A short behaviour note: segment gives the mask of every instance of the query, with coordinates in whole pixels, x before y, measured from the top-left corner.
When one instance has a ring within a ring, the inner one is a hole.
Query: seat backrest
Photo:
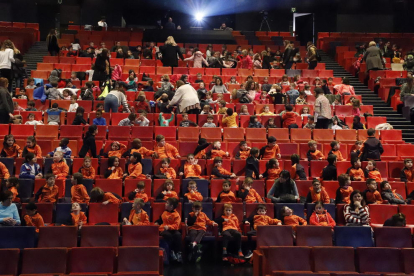
[[[83,248],[74,248],[70,251],[70,255],[69,268],[70,273],[84,273],[88,272],[99,273],[113,273],[114,271],[115,252],[115,248],[111,247],[103,247]],[[99,256],[99,258],[96,257]]]
[[[100,246],[117,247],[119,244],[119,227],[110,225],[96,225],[94,226],[90,225],[86,226],[86,225],[81,228],[81,247],[95,247]]]
[[[19,260],[20,250],[16,248],[12,249],[12,248],[8,249],[0,249],[0,259],[2,260],[0,263],[0,274],[3,275],[17,275]]]
[[[296,244],[298,246],[332,246],[332,231],[330,226],[297,226],[296,231],[297,235]]]
[[[414,271],[414,262],[412,261],[414,258],[414,248],[402,248],[401,251],[402,259],[404,266],[404,272],[408,274],[413,273]]]
[[[382,225],[387,219],[391,217],[398,212],[398,206],[394,205],[393,205],[392,205],[371,204],[370,206],[369,204],[369,210],[371,222],[373,224],[380,224]]]
[[[124,246],[118,248],[118,264],[117,269],[118,273],[127,272],[137,272],[154,273],[159,274],[159,250],[158,246],[142,246],[140,247]],[[143,255],[146,258],[142,258]]]
[[[399,273],[403,271],[401,264],[401,256],[398,248],[380,248],[357,248],[357,259],[359,263],[359,272],[362,273],[370,272],[374,272],[387,273],[385,272],[394,273]]]
[[[373,243],[371,235],[371,228],[362,226],[336,226],[334,229],[335,242],[336,246],[341,246],[364,247],[369,247],[373,246]]]
[[[112,223],[117,223],[118,221],[118,204],[110,204],[104,205],[101,203],[90,203],[89,208],[89,216],[88,220],[89,224],[94,224],[103,222]]]
[[[350,247],[341,247],[337,246],[329,247],[322,246],[324,247],[313,247],[314,268],[315,272],[332,271],[351,272],[355,272],[354,255],[354,248]]]
[[[0,236],[2,237],[0,240],[0,248],[21,248],[19,249],[27,248],[31,248],[35,247],[35,238],[36,240],[35,232],[36,228],[29,226],[24,227],[18,226],[11,226],[7,227],[0,227]]]
[[[411,229],[407,227],[376,227],[374,232],[375,236],[375,242],[377,247],[391,247],[404,248],[408,248],[412,247]]]
[[[264,271],[265,275],[270,275],[274,271],[303,271],[310,272],[312,271],[310,258],[311,256],[311,247],[289,246],[279,246],[277,247],[270,247],[264,251],[265,253],[266,262],[267,266]]]
[[[23,252],[22,270],[21,274],[41,274],[45,273],[62,274],[66,273],[66,262],[68,253],[66,248],[35,248],[31,249],[25,249]]]
[[[77,240],[78,230],[76,226],[67,226],[63,227],[57,226],[47,226],[39,228],[39,233],[38,246],[39,248],[54,247],[65,247],[69,248],[77,246]]]
[[[122,246],[159,246],[159,241],[158,226],[152,225],[144,226],[126,225],[122,225]]]
[[[268,246],[293,246],[292,226],[282,225],[284,226],[278,226],[271,225],[267,226],[257,226],[257,247]]]

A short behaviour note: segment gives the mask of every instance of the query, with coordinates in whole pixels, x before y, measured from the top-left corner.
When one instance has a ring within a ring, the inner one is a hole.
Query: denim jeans
[[[116,113],[118,112],[119,104],[118,99],[115,95],[109,94],[105,97],[104,104],[104,110],[105,112],[109,112],[112,111],[112,113]]]

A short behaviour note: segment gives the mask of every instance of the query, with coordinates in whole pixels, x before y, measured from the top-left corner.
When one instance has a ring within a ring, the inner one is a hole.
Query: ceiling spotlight
[[[198,20],[199,22],[203,20],[204,16],[205,15],[199,12],[195,14],[195,18],[197,22]]]

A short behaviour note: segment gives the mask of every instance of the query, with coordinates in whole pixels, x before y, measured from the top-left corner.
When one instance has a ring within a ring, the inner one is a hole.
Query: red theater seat
[[[159,275],[160,264],[159,261],[159,246],[150,246],[134,247],[124,246],[118,248],[118,263],[117,268],[118,274],[129,273],[127,274],[134,273],[148,275]],[[146,258],[142,258],[143,255]]]
[[[114,264],[116,255],[115,248],[111,247],[95,247],[93,248],[72,248],[69,255],[69,268],[70,274],[110,274],[114,273]]]
[[[117,247],[119,244],[119,226],[99,225],[86,225],[81,228],[81,247]]]
[[[270,247],[266,250],[264,250],[265,259],[267,259],[266,264],[264,268],[264,275],[270,275],[273,271],[294,272],[305,272],[312,273],[311,262],[310,258],[311,256],[311,247],[289,246],[278,246],[276,247]]]
[[[408,248],[412,247],[411,229],[407,227],[377,227],[374,232],[375,236],[375,242],[377,247],[391,247],[404,248]],[[400,210],[404,215],[405,213]]]
[[[359,273],[402,273],[403,271],[401,264],[401,256],[398,248],[368,248],[360,247],[356,249],[357,255],[357,261],[359,264]]]
[[[101,203],[90,203],[89,208],[89,214],[88,221],[90,225],[95,225],[95,224],[104,222],[112,224],[117,224],[118,220],[118,208],[119,208],[118,204],[114,204],[110,203],[111,204],[104,205]]]
[[[159,246],[159,239],[158,226],[153,225],[149,226],[145,226],[124,225],[122,228],[122,246]]]
[[[19,260],[20,250],[16,248],[12,249],[12,248],[8,249],[0,249],[0,260],[1,258],[0,266],[0,275],[17,275],[17,273],[19,265]]]
[[[65,248],[26,248],[23,252],[23,256],[22,269],[21,274],[37,274],[41,275],[48,274],[62,274],[66,273],[66,270],[68,250]]]
[[[329,226],[297,226],[297,233],[296,246],[332,246],[332,228]]]
[[[398,206],[394,205],[384,205],[372,204],[370,205],[369,206],[369,210],[371,221],[371,226],[376,227],[381,227],[387,219],[391,217],[398,212]]]
[[[341,275],[346,272],[351,273],[355,273],[354,254],[354,248],[350,247],[341,247],[337,246],[333,247],[317,247],[313,247],[314,268],[315,272],[337,272]]]
[[[69,248],[77,246],[78,228],[75,226],[67,226],[63,227],[59,226],[47,226],[43,227],[40,227],[39,232],[38,248],[49,247],[67,247]]]

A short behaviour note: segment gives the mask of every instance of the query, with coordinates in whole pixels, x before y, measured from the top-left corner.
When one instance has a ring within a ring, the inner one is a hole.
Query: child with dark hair
[[[51,108],[46,111],[48,118],[47,120],[49,125],[59,125],[60,123],[60,119],[62,111],[63,112],[59,107],[57,103],[53,103]]]
[[[338,162],[339,161],[343,161],[345,160],[342,155],[342,154],[339,149],[340,149],[340,145],[339,141],[332,141],[330,145],[331,147],[331,149],[328,155],[330,155],[332,154],[336,156]]]
[[[383,180],[380,172],[376,167],[376,161],[372,160],[370,160],[367,165],[364,171],[365,178],[368,179],[373,179],[377,182],[381,183]]]
[[[33,202],[31,202],[27,204],[25,208],[26,212],[26,216],[25,214],[24,218],[26,225],[27,226],[32,226],[36,227],[36,231],[38,234],[39,230],[39,227],[43,227],[44,226],[44,222],[42,217],[37,211],[37,207],[35,203]]]
[[[239,144],[239,150],[235,156],[235,159],[242,160],[244,160],[248,158],[249,157],[251,148],[249,147],[248,146],[246,141],[241,141]]]
[[[211,143],[208,143],[206,139],[205,138],[201,138],[198,140],[198,144],[194,152],[194,155],[195,159],[204,159],[207,157],[206,148],[210,146]]]
[[[404,166],[402,170],[401,169],[400,177],[401,181],[408,182],[413,182],[414,180],[414,170],[413,163],[412,159],[408,158],[404,160]]]
[[[261,148],[259,158],[262,159],[281,158],[280,149],[278,145],[276,143],[277,139],[273,136],[269,136],[267,139],[267,145]]]
[[[119,166],[120,164],[119,158],[115,156],[112,156],[108,158],[108,167],[104,175],[105,178],[110,179],[122,179],[123,177],[124,176],[122,167]]]
[[[222,122],[223,125],[224,123],[227,127],[232,128],[237,128],[238,126],[236,122],[237,117],[237,113],[232,111],[234,110],[230,108],[227,108],[226,113],[223,117]]]
[[[71,191],[72,199],[71,198],[72,203],[89,203],[90,199],[85,186],[81,183],[83,183],[83,176],[81,173],[77,172],[72,175],[71,181],[72,183]]]
[[[85,109],[83,107],[79,106],[76,110],[76,115],[72,124],[73,125],[86,125],[88,124],[86,120],[84,119],[84,115]]]
[[[136,138],[132,141],[131,147],[128,151],[123,154],[123,157],[127,157],[131,156],[134,152],[140,153],[142,158],[151,157],[155,157],[155,151],[150,150],[142,146],[142,142],[140,139]]]
[[[271,158],[266,164],[266,170],[263,174],[263,178],[264,178],[267,180],[275,180],[280,177],[279,176],[282,170],[279,165],[279,163],[277,159],[275,158]]]
[[[147,212],[142,209],[145,205],[145,204],[144,200],[140,198],[134,198],[133,202],[129,217],[128,219],[126,218],[123,219],[123,223],[126,225],[150,225],[149,218]]]
[[[104,143],[101,150],[100,155],[106,158],[108,158],[114,156],[121,158],[123,155],[127,150],[127,146],[117,141],[113,141],[110,146],[110,150],[107,153],[104,151],[106,146],[106,143]]]
[[[37,111],[37,109],[35,107],[35,102],[33,101],[28,101],[26,111]]]
[[[249,123],[248,128],[263,128],[263,126],[259,121],[257,116],[255,115],[251,116],[250,115],[250,119]]]
[[[337,159],[336,155],[332,154],[330,154],[327,159],[328,163],[328,166],[324,167],[321,177],[322,179],[328,181],[337,180],[337,169],[336,165]]]
[[[48,153],[49,158],[50,157],[54,155],[54,153],[58,151],[63,153],[63,157],[66,158],[71,158],[72,154],[72,150],[68,147],[68,145],[70,141],[68,138],[62,138],[59,144],[59,147],[55,148],[56,149],[52,152]]]
[[[188,182],[188,193],[184,194],[184,198],[186,202],[190,202],[191,203],[199,201],[203,201],[203,197],[201,193],[197,191],[197,183],[193,180],[192,180]]]
[[[307,225],[307,221],[301,217],[293,214],[293,210],[287,206],[283,206],[281,210],[282,218],[283,225],[288,225],[292,226],[293,230],[293,232],[292,234],[295,239],[296,237],[296,229],[298,225],[302,225],[306,226]]]
[[[233,191],[231,191],[231,184],[229,180],[224,180],[222,184],[222,191],[219,193],[217,197],[216,202],[228,203],[237,202],[236,197]]]
[[[16,141],[13,135],[11,134],[7,135],[5,135],[3,143],[3,148],[0,155],[2,156],[0,157],[12,158],[21,157],[23,152],[19,145],[16,144]]]
[[[295,119],[301,116],[297,113],[293,111],[293,106],[291,105],[286,105],[285,110],[282,115],[283,125],[284,128],[298,128],[298,125],[295,123],[298,121]]]
[[[264,203],[263,199],[261,197],[256,191],[256,190],[252,188],[253,180],[254,179],[250,177],[246,177],[242,184],[242,186],[239,190],[236,195],[237,197],[242,199],[243,202],[250,203]]]
[[[58,194],[59,188],[55,184],[55,175],[51,174],[46,174],[45,178],[46,180],[46,184],[37,191],[35,195],[35,202],[49,202],[53,203],[57,202],[58,198]]]
[[[382,182],[381,183],[381,194],[383,199],[388,201],[389,204],[407,204],[404,199],[400,194],[396,193],[396,192],[395,188],[394,191],[388,181],[384,181]]]
[[[90,203],[102,203],[103,205],[112,204],[118,204],[122,201],[116,197],[113,193],[109,192],[104,192],[101,188],[97,187],[96,187],[92,189],[90,193]]]
[[[130,156],[129,160],[130,162],[128,166],[127,173],[124,174],[124,178],[127,179],[145,179],[150,178],[150,177],[142,173],[143,171],[142,163],[141,162],[142,158],[140,153],[136,152],[135,152]]]
[[[349,204],[351,201],[350,196],[353,191],[354,191],[351,185],[351,180],[348,174],[342,174],[338,176],[338,179],[339,187],[336,192],[336,198],[335,202],[336,204],[340,204],[344,203]]]
[[[146,192],[145,194],[145,182],[143,181],[139,181],[137,184],[136,189],[132,191],[128,194],[128,198],[129,202],[133,203],[135,199],[139,198],[140,199],[145,203],[148,202],[149,198],[147,194]]]
[[[146,96],[144,92],[139,92],[137,99],[136,97],[136,102],[135,107],[137,111],[142,110],[148,113],[151,111],[150,106],[147,100],[146,101]]]
[[[258,160],[259,154],[259,149],[255,147],[254,147],[250,150],[250,154],[246,161],[245,176],[258,179],[263,178],[263,175],[260,174],[259,169],[259,158]]]
[[[212,175],[210,176],[213,178],[226,179],[231,178],[235,178],[236,176],[235,174],[230,172],[224,168],[222,166],[222,158],[220,157],[215,157],[213,163]]]
[[[189,115],[187,113],[183,113],[182,116],[182,120],[179,125],[181,127],[188,127],[192,126],[197,127],[198,125],[194,122],[190,120],[189,119]]]
[[[314,179],[312,182],[312,187],[309,188],[309,191],[307,195],[306,202],[307,203],[315,203],[319,201],[320,202],[327,203],[329,204],[330,203],[330,199],[328,194],[325,189],[322,185],[320,181],[318,179]]]
[[[53,82],[50,83],[51,87],[44,86],[45,89],[44,90],[45,95],[47,95],[48,99],[51,100],[56,100],[63,99],[63,97],[60,93],[57,88],[58,87],[58,83],[53,81]]]
[[[161,166],[159,174],[159,178],[174,179],[176,179],[176,172],[174,168],[170,167],[169,166],[171,162],[172,161],[168,158],[163,158],[161,162]]]
[[[300,163],[300,158],[298,154],[292,154],[291,157],[291,166],[290,173],[293,180],[305,180],[307,179],[306,174],[304,168]]]
[[[375,129],[371,128],[367,131],[368,136],[367,140],[364,142],[361,156],[361,160],[364,161],[373,160],[380,161],[381,159],[381,155],[384,151],[384,150],[380,141],[375,136]]]
[[[17,177],[13,177],[13,176],[6,179],[6,187],[8,191],[12,192],[13,196],[12,202],[15,203],[16,203],[20,202],[20,198],[18,196],[19,179]]]
[[[308,143],[309,150],[307,153],[307,155],[308,161],[315,160],[321,160],[325,159],[325,157],[321,151],[317,150],[317,142],[313,140],[310,140]]]
[[[377,184],[375,180],[376,179],[367,179],[366,183],[367,187],[367,188],[363,193],[364,200],[365,200],[367,204],[382,204],[383,202],[381,195],[377,189]]]
[[[351,160],[351,165],[352,165],[349,169],[348,167],[347,173],[352,181],[365,181],[365,176],[364,172],[361,167],[361,161],[358,157],[357,159]]]
[[[327,211],[324,206],[324,202],[320,201],[316,202],[314,211],[310,217],[310,221],[309,225],[324,226],[330,226],[333,230],[336,224],[334,219],[332,217]]]
[[[22,156],[24,157],[29,153],[33,153],[36,157],[37,158],[42,158],[42,151],[39,145],[37,145],[37,142],[35,137],[34,136],[30,136],[28,137],[27,138],[26,145],[23,150]]]
[[[37,159],[34,153],[28,152],[25,156],[25,163],[21,166],[19,178],[24,179],[41,179],[43,176],[41,172],[41,170],[40,165],[36,163]]]

